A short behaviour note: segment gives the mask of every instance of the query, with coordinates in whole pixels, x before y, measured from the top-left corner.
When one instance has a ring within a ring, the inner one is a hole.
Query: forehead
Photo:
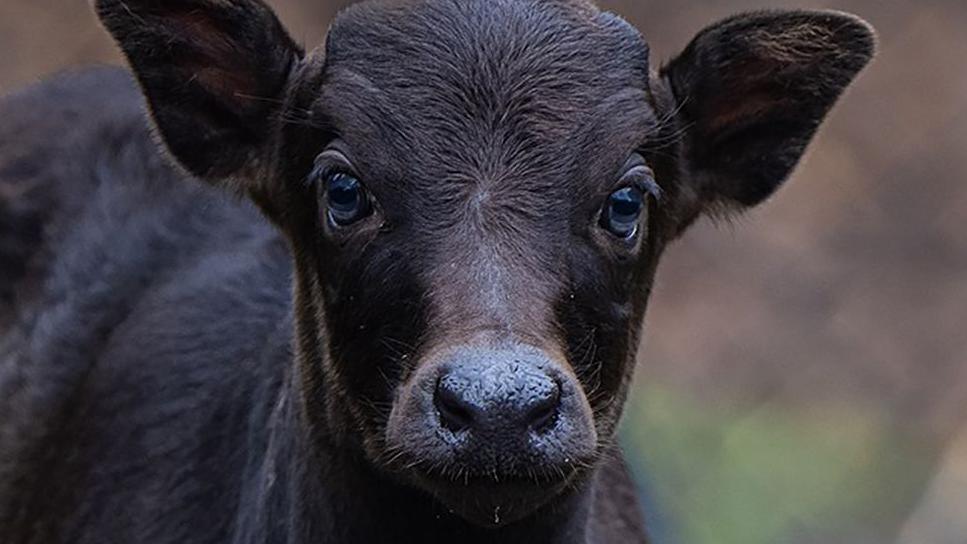
[[[512,162],[545,169],[551,156],[592,137],[596,124],[612,123],[611,132],[629,133],[612,124],[641,124],[642,111],[647,110],[648,50],[639,34],[621,19],[580,1],[528,0],[427,0],[357,4],[342,13],[331,27],[327,43],[323,89],[319,102],[341,132],[357,131],[408,154],[407,161],[429,160],[464,172],[469,166],[479,170]]]

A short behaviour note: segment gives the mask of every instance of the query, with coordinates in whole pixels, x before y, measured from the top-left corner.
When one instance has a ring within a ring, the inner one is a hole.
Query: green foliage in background
[[[807,409],[766,405],[750,410],[732,412],[667,389],[645,388],[630,403],[624,423],[624,446],[663,525],[672,536],[658,539],[660,544],[670,541],[686,544],[763,544],[817,542],[875,542],[893,535],[923,488],[932,460],[931,448],[899,433],[884,422],[851,406],[812,406]]]

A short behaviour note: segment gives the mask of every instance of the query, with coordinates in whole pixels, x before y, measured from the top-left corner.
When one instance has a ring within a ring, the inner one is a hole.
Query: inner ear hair
[[[686,167],[707,199],[744,207],[757,204],[772,194],[790,174],[825,116],[843,91],[874,55],[875,33],[867,23],[852,15],[830,11],[767,11],[737,15],[701,31],[679,56],[662,68],[661,74],[669,82],[680,110],[683,124],[688,127],[685,143]]]
[[[302,49],[293,42],[269,7],[259,0],[95,0],[95,8],[104,25],[118,42],[142,88],[161,137],[174,157],[192,174],[214,182],[240,175],[262,155],[294,64],[304,55]]]

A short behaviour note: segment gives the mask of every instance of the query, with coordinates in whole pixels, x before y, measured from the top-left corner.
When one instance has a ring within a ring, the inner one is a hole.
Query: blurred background
[[[651,44],[655,63],[671,58],[704,25],[737,11],[767,7],[833,8],[857,13],[875,25],[880,35],[879,57],[842,99],[789,184],[767,204],[730,224],[699,223],[666,254],[652,299],[634,394],[624,421],[624,443],[640,481],[658,543],[708,544],[827,543],[964,544],[967,540],[967,68],[967,4],[962,0],[749,1],[745,0],[612,0],[599,3],[637,25]],[[119,56],[83,0],[0,0],[0,93],[6,93],[61,69],[96,62],[119,63]],[[311,47],[321,42],[328,19],[348,1],[270,0],[297,39]]]

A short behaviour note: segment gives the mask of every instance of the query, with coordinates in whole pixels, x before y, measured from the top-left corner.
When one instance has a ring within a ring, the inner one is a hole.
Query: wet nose
[[[466,476],[545,478],[569,474],[575,463],[590,460],[597,450],[597,434],[591,409],[581,383],[568,370],[565,364],[542,349],[524,344],[477,344],[455,347],[435,358],[424,361],[412,378],[411,384],[394,404],[387,427],[388,442],[395,448],[428,466]]]
[[[557,381],[540,365],[520,360],[502,360],[498,357],[489,358],[485,354],[449,364],[439,376],[434,395],[434,403],[441,426],[455,433],[467,433],[480,437],[505,438],[525,436],[530,433],[541,433],[552,427],[559,413],[561,402],[561,388]]]

